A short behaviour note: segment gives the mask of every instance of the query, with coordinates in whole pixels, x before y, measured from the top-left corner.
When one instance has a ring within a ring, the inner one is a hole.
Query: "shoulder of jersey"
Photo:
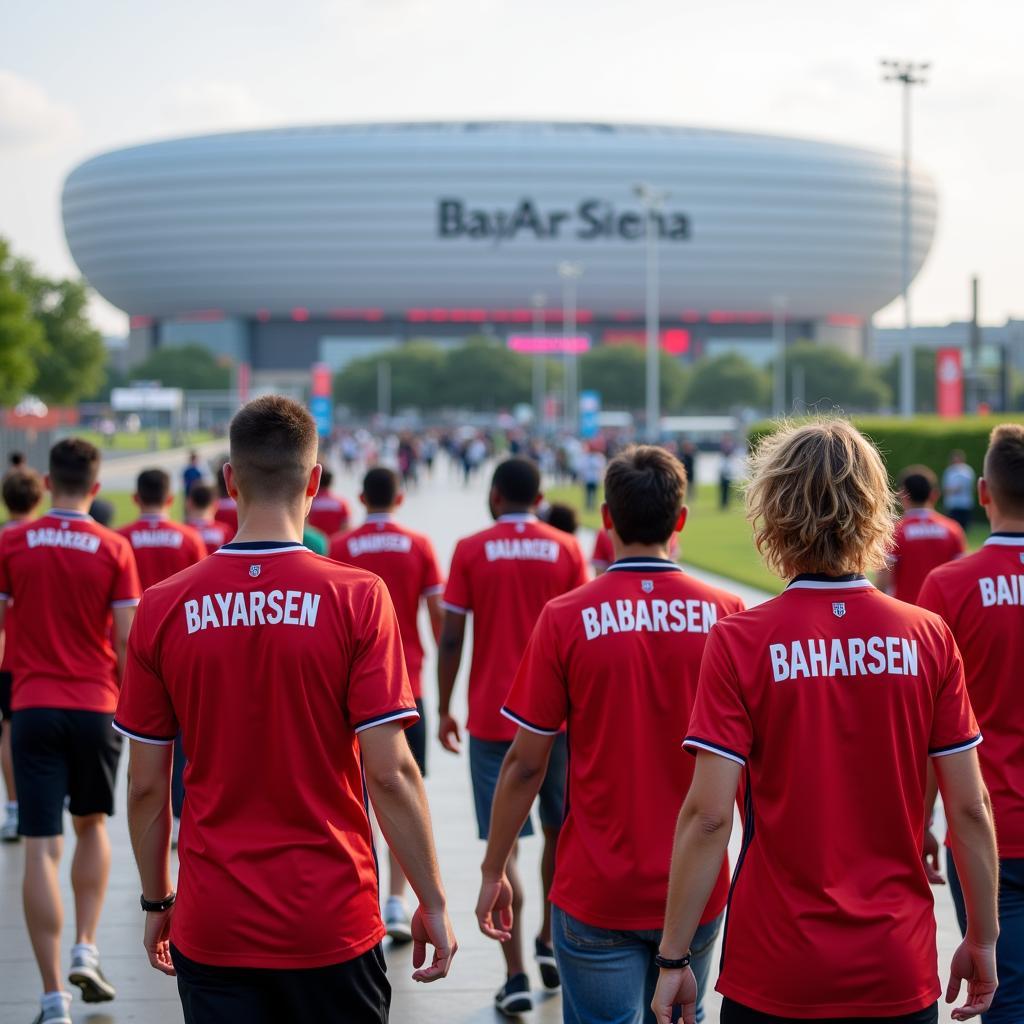
[[[975,551],[946,562],[932,570],[929,574],[929,578],[934,577],[938,583],[947,583],[962,579],[972,579],[977,576],[988,559],[992,549],[988,547],[982,547]]]

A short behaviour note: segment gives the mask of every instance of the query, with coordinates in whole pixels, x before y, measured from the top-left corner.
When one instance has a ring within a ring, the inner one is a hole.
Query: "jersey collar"
[[[984,543],[984,546],[1024,546],[1024,533],[1004,531],[999,531],[991,534]]]
[[[153,524],[167,522],[167,517],[161,513],[142,513],[139,517],[140,520],[147,523]]]
[[[633,556],[620,559],[609,566],[607,571],[678,572],[683,572],[682,567],[669,559],[665,559],[642,556]]]
[[[842,590],[869,589],[873,588],[873,584],[862,574],[848,574],[837,576],[831,576],[827,574],[810,573],[797,575],[787,586],[787,590],[805,589],[810,590]]]
[[[907,518],[926,518],[930,516],[932,511],[930,508],[924,507],[916,507],[905,510],[904,517]]]
[[[368,513],[365,519],[365,524],[384,523],[389,523],[393,521],[393,517],[392,513],[386,512],[382,512],[378,513]]]
[[[531,513],[508,513],[497,518],[497,523],[519,523],[532,522],[536,521],[536,516]]]
[[[88,520],[93,519],[89,514],[72,510],[58,508],[54,507],[46,515],[63,519]]]
[[[268,555],[296,551],[303,551],[307,550],[302,544],[295,542],[273,541],[255,541],[251,542],[232,542],[222,546],[213,554],[242,555]]]

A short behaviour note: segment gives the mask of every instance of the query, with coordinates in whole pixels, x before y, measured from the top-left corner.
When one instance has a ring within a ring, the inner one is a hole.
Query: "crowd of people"
[[[144,946],[152,968],[175,977],[186,1024],[320,1020],[385,1022],[391,1001],[381,942],[410,943],[416,982],[445,979],[458,953],[425,790],[430,731],[448,753],[467,752],[482,860],[475,923],[502,951],[494,1009],[512,1018],[534,1009],[530,960],[569,1024],[702,1021],[718,940],[723,1024],[833,1021],[937,1022],[940,995],[932,885],[944,881],[933,817],[940,794],[948,827],[946,873],[964,938],[949,966],[945,996],[956,1020],[1024,1021],[1024,707],[1018,687],[1024,652],[1024,426],[995,429],[976,490],[992,530],[982,550],[967,555],[962,511],[973,507],[974,473],[956,457],[940,482],[927,466],[906,467],[893,491],[878,451],[845,420],[782,428],[752,453],[746,499],[757,551],[788,586],[756,608],[682,570],[676,540],[685,533],[695,451],[512,437],[487,490],[491,525],[460,541],[445,572],[428,537],[400,523],[405,494],[444,452],[454,480],[482,472],[498,446],[484,433],[335,439],[342,474],[360,474],[359,516],[337,491],[308,411],[274,395],[247,403],[231,422],[229,456],[209,473],[196,453],[183,474],[184,523],[171,519],[172,479],[160,469],[138,475],[135,521],[114,531],[94,519],[101,454],[82,439],[55,444],[44,476],[18,463],[2,479],[9,521],[0,534],[5,840],[25,840],[24,913],[43,988],[37,1024],[71,1024],[68,980],[89,1004],[115,998],[96,943],[111,861],[107,833],[123,739],[129,739],[128,825],[141,883]],[[589,568],[576,537],[576,509],[543,503],[543,473],[577,479],[602,521]],[[535,832],[534,804],[542,837],[540,930],[525,936],[518,840]],[[60,869],[66,809],[72,817],[75,942],[62,972]],[[419,618],[424,607],[437,650],[437,709],[427,708]],[[460,722],[453,697],[469,636],[468,721]],[[373,827],[389,848],[388,891],[382,908]],[[745,824],[737,863],[727,854],[736,806]],[[270,799],[289,780],[288,800]]]

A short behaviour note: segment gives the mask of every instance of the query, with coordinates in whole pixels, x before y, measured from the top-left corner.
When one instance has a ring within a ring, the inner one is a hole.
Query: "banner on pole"
[[[963,359],[962,350],[953,348],[944,348],[936,351],[936,399],[938,416],[945,418],[958,418],[964,414],[964,392]]]

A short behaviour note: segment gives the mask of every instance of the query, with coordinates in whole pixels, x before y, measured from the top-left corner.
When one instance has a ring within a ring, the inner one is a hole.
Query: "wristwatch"
[[[140,896],[140,902],[142,910],[148,913],[152,912],[155,913],[164,912],[174,905],[176,898],[176,891],[171,891],[169,895],[158,901],[150,901],[146,899],[144,895]]]
[[[691,953],[687,952],[682,958],[676,959],[670,959],[663,957],[659,952],[655,957],[655,964],[659,969],[674,970],[678,970],[683,969],[689,966],[691,961]]]

